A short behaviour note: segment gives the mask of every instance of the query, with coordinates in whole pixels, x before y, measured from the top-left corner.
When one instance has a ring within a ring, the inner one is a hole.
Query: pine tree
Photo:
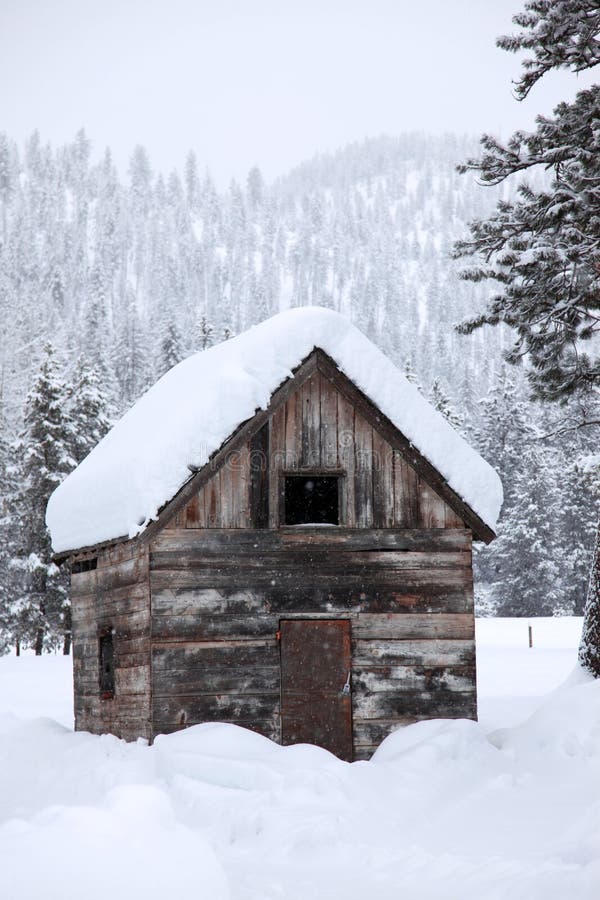
[[[584,620],[578,658],[582,667],[596,676],[600,678],[600,525],[599,525],[590,574],[586,603],[584,613]]]
[[[583,615],[593,553],[600,495],[599,472],[597,465],[590,467],[587,463],[585,449],[572,440],[560,448],[559,465],[553,467],[560,484],[560,504],[558,512],[557,527],[560,537],[560,547],[556,549],[561,569],[562,595],[561,612],[566,615]]]
[[[157,374],[159,377],[164,374],[180,362],[184,357],[180,332],[175,321],[170,318],[164,326],[159,351]]]
[[[262,174],[258,167],[254,167],[249,170],[247,181],[247,192],[250,209],[255,213],[262,205],[265,195],[266,188]]]
[[[481,141],[483,152],[479,159],[471,159],[461,168],[478,170],[481,182],[497,186],[512,175],[526,173],[531,179],[520,184],[517,200],[501,200],[492,216],[471,224],[471,238],[456,245],[457,256],[477,254],[478,260],[463,276],[474,281],[493,279],[499,286],[484,312],[463,324],[462,331],[471,332],[485,324],[505,323],[513,328],[514,342],[506,357],[516,364],[526,355],[530,363],[528,374],[533,394],[550,402],[592,391],[600,378],[600,358],[594,337],[600,328],[600,268],[597,261],[600,229],[600,85],[595,85],[578,93],[572,103],[559,103],[551,117],[538,116],[533,133],[517,132],[505,143],[485,134]],[[526,0],[523,11],[512,19],[522,30],[516,35],[499,38],[498,45],[512,52],[529,51],[516,90],[518,99],[525,99],[537,82],[553,69],[567,69],[576,73],[600,64],[600,8],[595,0]],[[593,623],[600,621],[599,598],[600,560],[593,565],[580,660],[600,678],[600,644],[590,647],[589,641],[600,637]],[[552,181],[537,188],[531,176],[541,167],[552,172]]]
[[[411,358],[410,357],[406,359],[404,367],[404,374],[408,381],[412,384],[419,388],[422,393],[422,388],[418,380]]]
[[[2,489],[0,496],[0,655],[7,651],[11,645],[15,644],[17,638],[16,619],[13,599],[17,588],[17,576],[13,561],[16,554],[15,533],[15,518],[14,501],[16,490],[14,467],[11,461],[10,444],[6,437],[6,422],[2,421],[0,431],[0,482]]]
[[[199,330],[199,342],[201,350],[205,350],[214,344],[214,328],[203,313],[200,318],[198,330]]]
[[[186,157],[185,166],[185,176],[186,198],[189,209],[195,213],[199,207],[200,199],[200,183],[198,175],[197,159],[194,152],[190,151]]]
[[[437,377],[432,384],[429,400],[432,404],[457,431],[461,432],[464,422],[464,418],[454,407]]]
[[[83,355],[76,360],[71,386],[67,390],[67,410],[69,417],[69,427],[71,435],[70,454],[75,463],[79,464],[105,435],[110,428],[110,408],[108,399],[102,390],[98,374],[89,364]]]
[[[553,472],[548,465],[548,457],[543,447],[532,442],[520,449],[519,470],[513,473],[510,504],[504,511],[492,555],[494,576],[492,593],[496,615],[513,616],[552,616],[561,610],[564,604],[561,564],[561,542],[557,525],[560,508],[560,496]]]
[[[58,568],[52,560],[50,537],[45,522],[46,505],[52,492],[74,466],[71,448],[73,441],[72,425],[67,416],[67,391],[61,379],[53,347],[46,343],[38,374],[26,400],[23,430],[15,449],[18,462],[19,485],[16,498],[19,528],[19,540],[17,565],[22,578],[22,588],[15,600],[15,614],[22,643],[34,647],[37,655],[41,654],[44,646],[55,647],[64,636],[68,615],[68,576]]]
[[[524,401],[520,396],[515,380],[503,368],[496,384],[482,402],[480,431],[474,435],[478,450],[499,474],[504,486],[504,501],[496,539],[489,547],[477,548],[474,560],[478,606],[485,597],[486,611],[497,615],[499,610],[518,609],[518,589],[513,589],[512,575],[518,574],[519,543],[513,540],[512,531],[517,529],[520,535],[528,528],[527,519],[534,510],[528,507],[527,480],[530,473],[526,468],[524,450],[532,445],[537,435]]]
[[[120,392],[120,396],[126,407],[132,404],[150,385],[152,378],[150,363],[149,343],[132,289],[128,289],[118,318],[115,324],[116,337],[112,350],[113,365]]]

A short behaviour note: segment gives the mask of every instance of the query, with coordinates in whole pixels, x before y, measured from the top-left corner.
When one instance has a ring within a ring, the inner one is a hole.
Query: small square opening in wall
[[[284,489],[284,524],[291,525],[329,524],[334,525],[339,525],[339,476],[304,475],[285,476]]]

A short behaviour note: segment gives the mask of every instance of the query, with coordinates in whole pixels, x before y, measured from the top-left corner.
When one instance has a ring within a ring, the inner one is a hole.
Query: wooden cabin
[[[236,723],[284,744],[307,742],[323,746],[344,760],[367,759],[385,736],[399,726],[422,719],[477,716],[472,559],[472,540],[491,541],[493,528],[433,465],[427,447],[419,447],[343,370],[332,354],[318,346],[319,321],[336,314],[313,310],[315,345],[252,415],[239,423],[199,467],[191,466],[181,487],[132,538],[122,534],[90,545],[64,547],[56,554],[70,563],[76,729],[117,734],[125,739],[148,738],[207,722]],[[394,370],[414,403],[429,404]],[[449,426],[434,412],[443,440],[448,440]],[[213,353],[211,367],[218,366],[219,346],[198,356]],[[386,359],[360,334],[376,360]],[[468,447],[479,468],[488,466]],[[87,459],[94,475],[94,451]],[[51,528],[58,515],[48,515]]]

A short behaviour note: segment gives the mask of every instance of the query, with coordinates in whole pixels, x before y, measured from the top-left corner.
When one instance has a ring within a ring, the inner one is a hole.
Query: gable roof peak
[[[436,469],[452,489],[492,531],[502,502],[502,487],[497,474],[370,340],[342,315],[321,307],[301,307],[282,312],[236,337],[191,356],[170,370],[133,405],[96,447],[54,492],[47,507],[47,522],[56,554],[139,534],[190,477],[190,466],[201,467],[242,423],[267,406],[273,393],[315,349],[321,349]]]

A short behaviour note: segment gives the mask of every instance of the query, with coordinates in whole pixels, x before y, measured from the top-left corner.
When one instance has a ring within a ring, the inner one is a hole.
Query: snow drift
[[[45,718],[19,720],[16,715],[58,714],[65,723],[72,721],[71,659],[61,656],[0,657],[0,896],[9,900],[89,900],[178,897],[205,900],[399,900],[597,900],[600,883],[600,682],[576,669],[569,679],[581,630],[581,619],[534,619],[535,647],[528,649],[526,619],[478,621],[479,700],[486,726],[467,720],[433,720],[401,728],[386,739],[369,762],[344,763],[316,746],[281,747],[261,736],[232,725],[206,724],[157,739],[153,746],[73,731]]]

